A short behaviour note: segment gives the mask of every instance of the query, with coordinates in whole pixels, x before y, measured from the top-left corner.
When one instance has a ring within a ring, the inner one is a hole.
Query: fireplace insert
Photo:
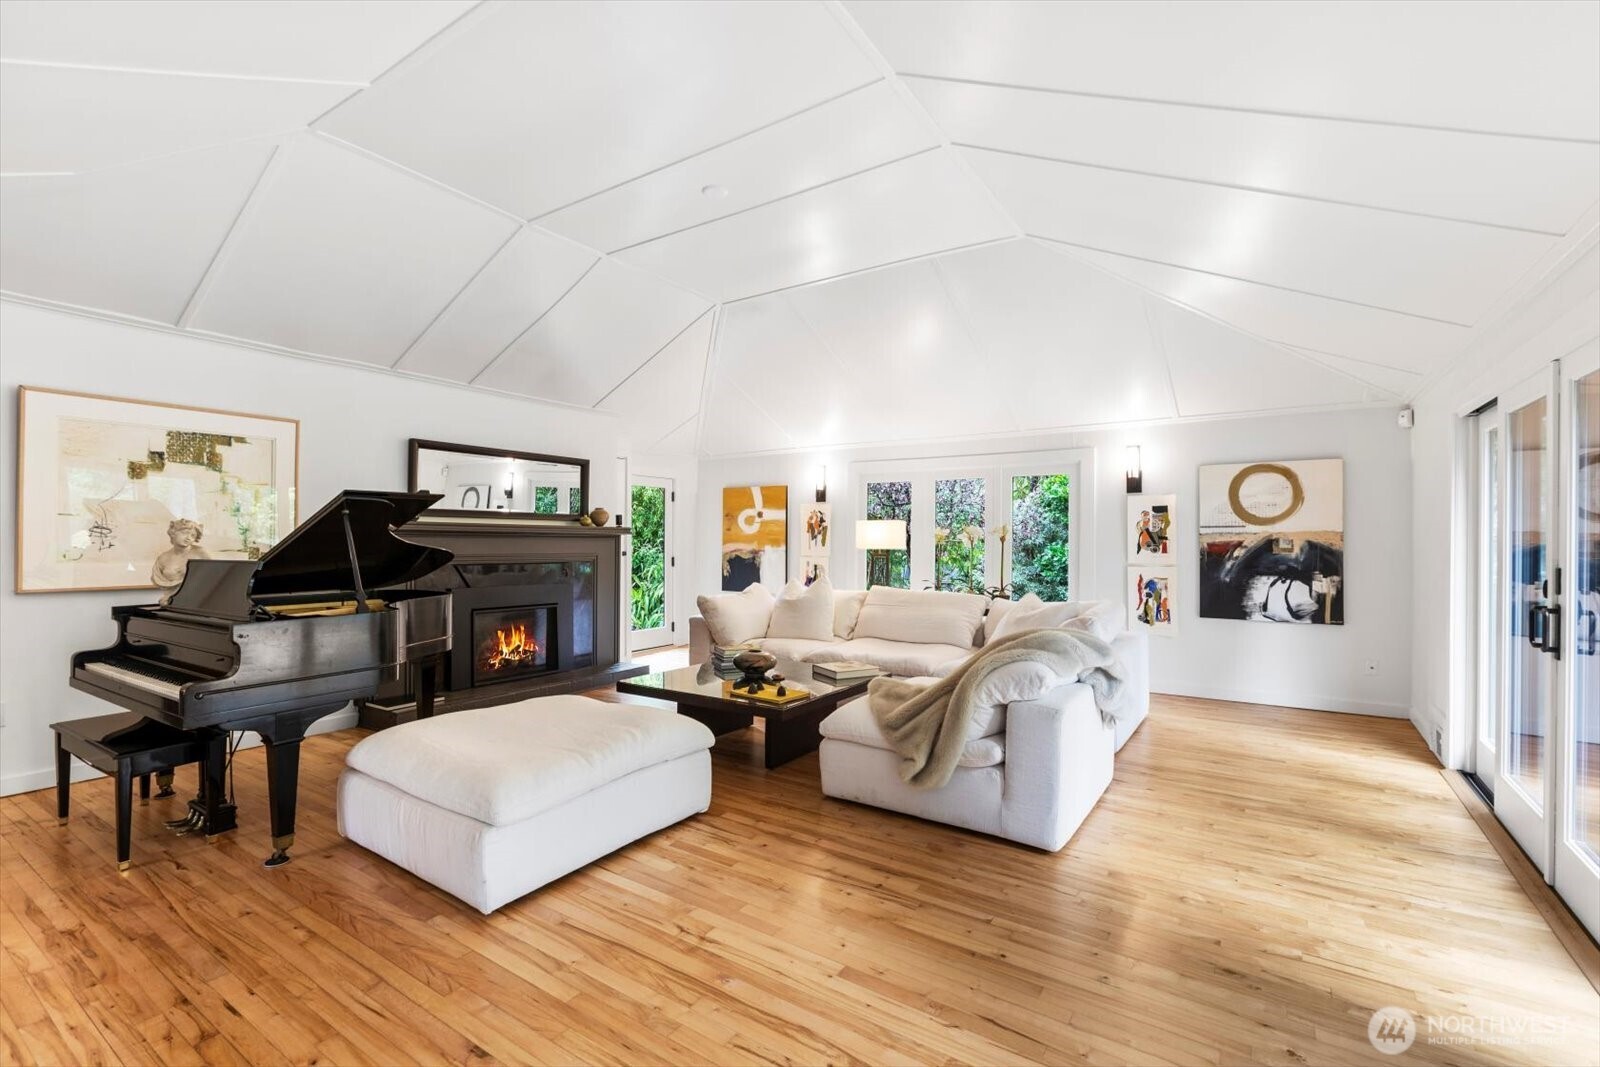
[[[555,605],[544,604],[477,609],[472,612],[472,682],[474,686],[501,682],[556,669],[557,661],[553,647],[557,630],[554,624]]]

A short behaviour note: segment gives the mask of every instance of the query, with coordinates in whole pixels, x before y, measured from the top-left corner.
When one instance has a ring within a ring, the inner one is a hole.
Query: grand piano
[[[451,648],[451,594],[391,589],[432,572],[454,558],[448,550],[407,542],[393,532],[441,498],[437,494],[346,490],[255,561],[190,560],[182,583],[164,604],[112,608],[120,632],[114,646],[73,655],[70,684],[77,689],[181,729],[209,732],[255,731],[265,744],[273,853],[265,866],[287,863],[294,836],[300,742],[313,722],[375,693],[381,681],[405,661],[428,661]],[[208,765],[189,822],[213,835],[232,828],[233,808],[224,802],[222,768]],[[419,701],[419,715],[432,713]]]

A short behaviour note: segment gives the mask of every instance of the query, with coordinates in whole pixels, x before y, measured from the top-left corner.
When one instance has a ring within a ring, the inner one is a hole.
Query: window
[[[908,523],[908,549],[889,551],[890,580],[889,585],[896,588],[911,588],[911,546],[913,534],[912,485],[911,481],[874,481],[866,484],[866,498],[867,502],[865,519],[899,519]]]
[[[1091,449],[859,463],[851,467],[857,518],[898,518],[908,522],[908,550],[891,554],[892,585],[903,588],[983,592],[1005,587],[1013,599],[1031,592],[1047,600],[1066,600],[1074,594],[1073,572],[1088,565],[1078,531],[1092,528],[1093,494],[1071,492],[1078,485],[1093,485]],[[866,552],[859,553],[858,580],[866,575]]]
[[[933,588],[966,592],[982,592],[986,587],[985,563],[987,542],[986,483],[983,477],[936,479],[934,485],[934,557]]]
[[[1070,600],[1071,478],[1065,474],[1040,475],[1014,475],[1011,481],[1011,550],[1013,555],[1009,570],[1013,599],[1032,593],[1047,601]]]

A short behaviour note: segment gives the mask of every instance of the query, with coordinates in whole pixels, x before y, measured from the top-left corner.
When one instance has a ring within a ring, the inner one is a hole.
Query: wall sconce
[[[825,503],[827,499],[827,469],[825,465],[819,465],[816,469],[814,481],[815,485],[815,503]]]
[[[1129,445],[1126,449],[1125,469],[1126,487],[1126,492],[1130,494],[1142,492],[1142,471],[1140,447],[1136,445]]]

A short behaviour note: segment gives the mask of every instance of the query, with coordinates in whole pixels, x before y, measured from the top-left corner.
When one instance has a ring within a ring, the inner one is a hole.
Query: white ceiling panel
[[[286,134],[306,124],[351,92],[348,87],[321,83],[197,77],[27,65],[0,64],[0,172],[76,172],[264,135]]]
[[[1300,354],[1312,362],[1334,369],[1383,391],[1396,399],[1410,399],[1423,381],[1422,375],[1389,367],[1381,366],[1326,353],[1295,348],[1291,350]]]
[[[1584,2],[1536,4],[1513,2],[1436,3],[1431,0],[1326,0],[1293,3],[1149,2],[994,3],[989,0],[848,0],[846,7],[898,72],[1107,95],[1448,128],[1600,140],[1600,71],[1595,62],[1595,42],[1600,39],[1600,5]]]
[[[543,217],[540,223],[596,248],[613,251],[733,214],[937,145],[940,135],[909,107],[893,86],[881,81],[745,137],[643,177]],[[720,198],[701,192],[706,189],[726,191]]]
[[[262,341],[307,352],[391,366],[516,228],[513,221],[385,165],[315,137],[306,136],[283,148],[286,155],[268,176],[233,235],[192,323],[197,329]]]
[[[0,288],[40,298],[127,314],[170,324],[176,323],[270,158],[274,146],[260,143],[215,149],[176,160],[141,163],[99,174],[65,177],[0,179]]]
[[[1001,432],[1016,429],[1009,389],[993,378],[994,358],[1006,358],[981,347],[931,261],[924,260],[783,294],[843,368],[845,388],[841,397],[843,443],[945,435],[955,426],[963,433]],[[882,402],[892,392],[893,404]]]
[[[687,413],[697,410],[700,403],[714,314],[708,311],[650,360],[614,389],[597,405],[599,409],[621,416],[632,440],[647,444],[668,435],[682,423]]]
[[[750,395],[733,383],[729,376],[719,374],[713,380],[708,395],[707,403],[701,414],[701,452],[710,455],[733,455],[794,448],[794,442],[781,426],[754,404]]]
[[[1075,162],[1562,234],[1600,195],[1600,145],[1473,134],[1197,108],[910,78],[907,82],[951,141]]]
[[[711,306],[701,298],[609,260],[601,260],[573,290],[508,349],[475,381],[479,384],[511,392],[592,407]]]
[[[1469,328],[1145,261],[1056,244],[1058,254],[1083,260],[1171,300],[1199,310],[1266,340],[1324,351],[1421,374],[1466,345],[1470,333]]]
[[[1154,342],[1143,293],[1087,265],[1073,262],[1027,240],[936,258],[934,265],[970,324],[986,356],[986,367],[1004,366],[1003,381],[1026,387],[1005,389],[1013,415],[1022,428],[1076,426],[1173,417],[1176,413],[1160,348]]]
[[[699,427],[699,416],[692,416],[666,435],[648,446],[648,451],[656,454],[693,456],[697,450]]]
[[[1554,244],[1555,239],[1541,235],[1125,173],[974,150],[962,150],[1027,233],[1105,250],[1468,325]]]
[[[823,4],[776,0],[771,2],[639,3],[563,2],[509,4],[462,30],[332,113],[322,124],[328,131],[525,217],[535,217],[713,147],[877,79],[878,72]]]
[[[537,319],[551,309],[597,259],[593,253],[565,240],[529,228],[519,232],[448,306],[396,365],[400,369],[458,381],[470,381]]]
[[[1151,299],[1152,317],[1161,336],[1181,416],[1221,415],[1371,402],[1389,399],[1384,393],[1278,347],[1254,339],[1165,302]]]
[[[789,436],[800,446],[817,446],[842,441],[848,410],[864,392],[869,398],[876,395],[871,389],[863,390],[861,372],[844,370],[784,293],[769,296],[724,306],[718,333],[718,367],[727,375],[749,386],[750,400],[770,418],[782,421]]]
[[[852,271],[1012,235],[1015,228],[948,150],[934,150],[743,213],[627,250],[619,258],[662,274],[720,299],[733,299],[833,277]]]
[[[0,8],[0,57],[29,61],[208,74],[361,82],[370,81],[475,5],[473,0],[285,0],[206,3],[193,0],[7,0]]]

